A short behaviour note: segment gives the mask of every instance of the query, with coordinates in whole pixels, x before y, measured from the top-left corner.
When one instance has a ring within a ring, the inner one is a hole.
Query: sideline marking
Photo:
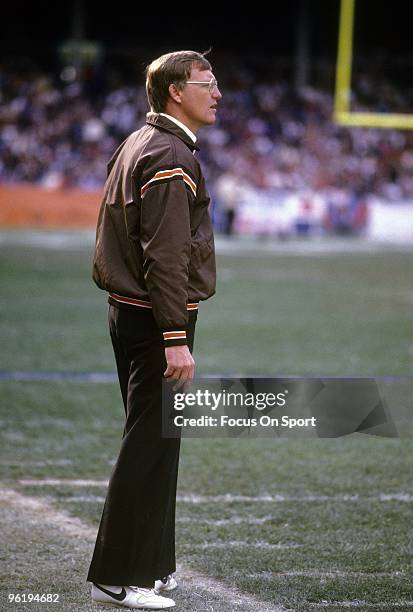
[[[12,371],[0,370],[0,381],[13,381],[17,382],[28,381],[56,381],[79,382],[106,383],[116,382],[118,379],[116,372],[81,372],[59,371],[43,371],[39,370],[19,371],[20,370]]]
[[[33,370],[0,370],[0,381],[12,381],[16,382],[29,381],[57,381],[80,382],[105,383],[118,382],[118,377],[116,372],[89,371],[63,371]],[[301,376],[278,373],[274,378],[269,374],[256,374],[248,374],[249,378],[267,378],[288,379],[292,381],[296,380],[300,381],[304,380],[329,379],[359,379],[372,378],[378,383],[389,384],[403,382],[413,382],[413,376],[404,375],[374,376],[369,377],[356,375],[341,377],[330,375],[316,374]],[[207,373],[201,375],[205,378],[217,379],[224,378],[245,378],[244,374],[235,372]]]
[[[67,535],[91,542],[95,541],[97,529],[90,527],[79,519],[71,516],[63,510],[57,510],[46,500],[24,495],[12,489],[0,487],[0,506],[11,508],[15,513],[17,522],[19,513],[26,523],[37,524],[44,526],[46,522],[56,527]],[[197,571],[178,563],[177,571],[179,572],[182,583],[182,589],[189,593],[197,589],[212,593],[223,600],[224,609],[234,609],[230,606],[242,606],[242,610],[253,612],[258,609],[262,612],[294,612],[282,606],[260,600],[252,595],[245,594],[234,587],[230,587]]]
[[[333,237],[314,237],[308,240],[303,240],[292,238],[285,241],[280,241],[274,236],[269,236],[267,240],[251,236],[235,236],[230,238],[220,235],[216,235],[215,240],[217,254],[256,257],[274,253],[289,256],[321,256],[333,254],[348,255],[368,253],[372,254],[386,252],[412,252],[412,242],[394,243],[385,241],[381,242],[365,239],[345,239]],[[69,230],[65,231],[47,230],[4,230],[0,231],[0,247],[7,246],[18,246],[65,251],[75,250],[91,252],[95,243],[95,230]]]
[[[324,495],[292,496],[278,494],[274,495],[249,496],[225,494],[226,495],[207,496],[191,494],[183,494],[177,496],[177,502],[193,504],[221,503],[248,502],[252,503],[293,502],[319,502],[326,501],[349,502],[365,502],[374,501],[378,502],[397,501],[409,503],[413,502],[413,494],[402,492],[389,494],[381,493],[375,496],[369,496],[363,497],[357,494],[353,495],[329,496]],[[60,479],[24,479],[17,481],[20,486],[58,486],[81,487],[108,487],[108,481],[102,480]],[[76,501],[76,496],[72,496],[72,501]]]

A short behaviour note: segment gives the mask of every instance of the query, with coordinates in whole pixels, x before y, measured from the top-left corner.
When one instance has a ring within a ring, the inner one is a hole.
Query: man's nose
[[[217,100],[220,100],[222,97],[222,95],[218,87],[216,86],[213,92],[212,97]]]

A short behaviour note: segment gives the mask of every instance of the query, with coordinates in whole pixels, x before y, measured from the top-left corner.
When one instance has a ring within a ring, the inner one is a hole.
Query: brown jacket
[[[108,165],[108,174],[98,220],[93,267],[93,278],[97,285],[110,293],[109,301],[120,307],[141,307],[152,308],[155,319],[164,336],[166,345],[186,344],[185,330],[188,319],[188,310],[196,309],[199,301],[207,299],[215,293],[215,257],[212,227],[208,208],[210,200],[200,166],[193,153],[198,148],[181,128],[166,117],[155,113],[148,113],[146,125],[132,134],[119,146]]]

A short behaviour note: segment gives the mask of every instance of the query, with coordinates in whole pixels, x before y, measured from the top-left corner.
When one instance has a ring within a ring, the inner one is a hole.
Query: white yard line
[[[0,487],[0,506],[8,509],[15,513],[16,521],[22,520],[26,524],[41,525],[44,529],[45,523],[58,529],[66,535],[80,539],[87,542],[94,542],[96,535],[96,529],[90,527],[79,519],[72,517],[65,511],[56,509],[49,501],[24,495],[12,489]],[[208,592],[221,599],[222,609],[227,610],[233,609],[233,606],[241,606],[246,611],[260,610],[260,612],[287,612],[287,609],[281,606],[262,601],[255,597],[241,592],[201,573],[179,563],[178,570],[182,586],[185,591],[195,594],[196,590]]]
[[[403,577],[408,575],[405,571],[382,572],[365,572],[349,571],[335,570],[329,571],[307,570],[298,571],[289,571],[281,572],[265,571],[248,574],[248,578],[265,579],[270,579],[288,577],[303,577],[326,578],[382,578],[380,577],[388,578]]]
[[[102,496],[90,495],[80,495],[78,496],[70,496],[61,499],[66,503],[88,503],[103,504],[106,498]],[[48,495],[47,500],[53,501],[52,497]]]
[[[212,496],[207,496],[192,494],[188,494],[179,496],[179,500],[184,503],[192,504],[196,505],[210,503],[271,503],[295,501],[326,501],[326,496],[302,496],[298,497],[280,494],[272,495],[264,495],[252,496],[228,494]]]
[[[93,480],[71,479],[23,479],[18,481],[19,484],[23,486],[57,486],[80,487],[108,487],[108,480]]]
[[[371,496],[349,495],[335,495],[331,496],[325,495],[292,496],[283,494],[250,496],[229,494],[210,496],[191,494],[182,494],[177,496],[178,502],[196,505],[212,503],[253,503],[296,502],[336,502],[379,502],[396,501],[409,503],[413,502],[413,495],[405,492],[398,492],[396,493],[380,493]],[[23,479],[18,481],[19,485],[24,486],[36,487],[61,486],[85,488],[90,487],[107,487],[108,481],[103,480],[59,479]],[[71,501],[76,501],[74,496]]]
[[[39,498],[24,495],[11,489],[0,487],[0,504],[13,508],[16,512],[16,520],[19,515],[23,517],[25,521],[33,524],[41,522],[43,524],[47,522],[57,527],[67,535],[84,539],[91,542],[95,536],[94,531],[80,520],[61,510],[56,510],[49,501]]]
[[[389,610],[394,610],[400,607],[405,607],[413,609],[413,601],[404,600],[395,602],[380,602],[372,603],[361,600],[355,600],[353,601],[324,601],[316,603],[307,603],[307,606],[314,608],[333,607],[337,607],[341,610],[344,608],[357,608],[362,606],[364,608],[371,608],[374,610],[382,609]]]
[[[413,502],[413,495],[408,494],[404,493],[387,494],[381,493],[375,496],[345,495],[335,495],[331,496],[323,495],[293,496],[279,494],[275,495],[248,496],[227,494],[214,496],[191,495],[181,495],[177,497],[178,501],[195,505],[199,504],[214,503],[232,503],[236,502],[245,503],[256,503],[297,502],[370,502],[375,501],[379,502],[394,501]]]
[[[293,543],[287,544],[272,544],[262,541],[249,542],[242,540],[238,541],[209,542],[198,544],[190,543],[184,546],[184,548],[205,550],[208,549],[216,549],[239,548],[246,548],[244,549],[253,548],[271,550],[281,549],[279,550],[297,548],[303,545]]]
[[[278,520],[277,517],[271,516],[266,516],[259,518],[247,516],[231,516],[230,518],[222,519],[204,519],[196,517],[177,517],[175,522],[182,523],[193,523],[218,527],[223,526],[229,526],[241,524],[256,525],[260,525],[273,520]]]

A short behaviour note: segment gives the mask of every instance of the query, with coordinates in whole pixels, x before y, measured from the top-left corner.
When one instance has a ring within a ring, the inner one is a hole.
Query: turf
[[[219,277],[216,296],[201,306],[196,340],[198,372],[223,372],[352,375],[357,374],[410,375],[413,350],[413,320],[411,316],[413,269],[411,252],[358,253],[342,255],[333,251],[321,256],[292,256],[258,250],[256,254],[222,253],[218,258]],[[84,370],[113,371],[113,358],[106,334],[106,301],[104,293],[95,287],[91,280],[91,248],[86,244],[84,249],[61,252],[9,245],[0,249],[0,271],[3,289],[0,324],[2,343],[1,369]]]
[[[412,601],[411,509],[413,496],[411,439],[383,439],[357,434],[333,440],[254,439],[184,440],[180,470],[177,533],[177,557],[188,565],[258,598],[299,611],[318,609],[345,609],[338,602],[350,601],[359,610],[409,609],[406,602]],[[220,278],[217,296],[201,307],[195,350],[199,373],[237,372],[266,374],[409,375],[411,371],[413,324],[411,313],[411,254],[397,251],[297,256],[260,250],[253,254],[233,249],[219,255]],[[115,458],[122,430],[121,396],[115,383],[33,381],[25,382],[1,381],[1,451],[3,484],[27,495],[43,498],[96,528],[102,507],[106,487],[98,485],[82,488],[67,485],[41,486],[24,484],[22,480],[50,478],[107,480]],[[90,246],[63,252],[25,246],[0,247],[2,370],[114,371],[114,364],[106,329],[106,307],[104,295],[90,283]],[[67,584],[71,541],[62,541],[61,547],[47,543],[47,530],[34,532],[29,546],[26,531],[10,519],[6,524],[7,571],[3,575],[3,596],[10,592],[12,579],[21,591],[42,588],[39,576],[66,562],[66,572],[57,572],[56,584],[68,598],[70,609],[85,609],[83,586],[72,592]],[[74,551],[76,580],[87,572],[88,548]],[[194,597],[181,601],[181,610],[209,609]],[[227,612],[216,600],[210,607]],[[224,495],[249,497],[242,500]]]

